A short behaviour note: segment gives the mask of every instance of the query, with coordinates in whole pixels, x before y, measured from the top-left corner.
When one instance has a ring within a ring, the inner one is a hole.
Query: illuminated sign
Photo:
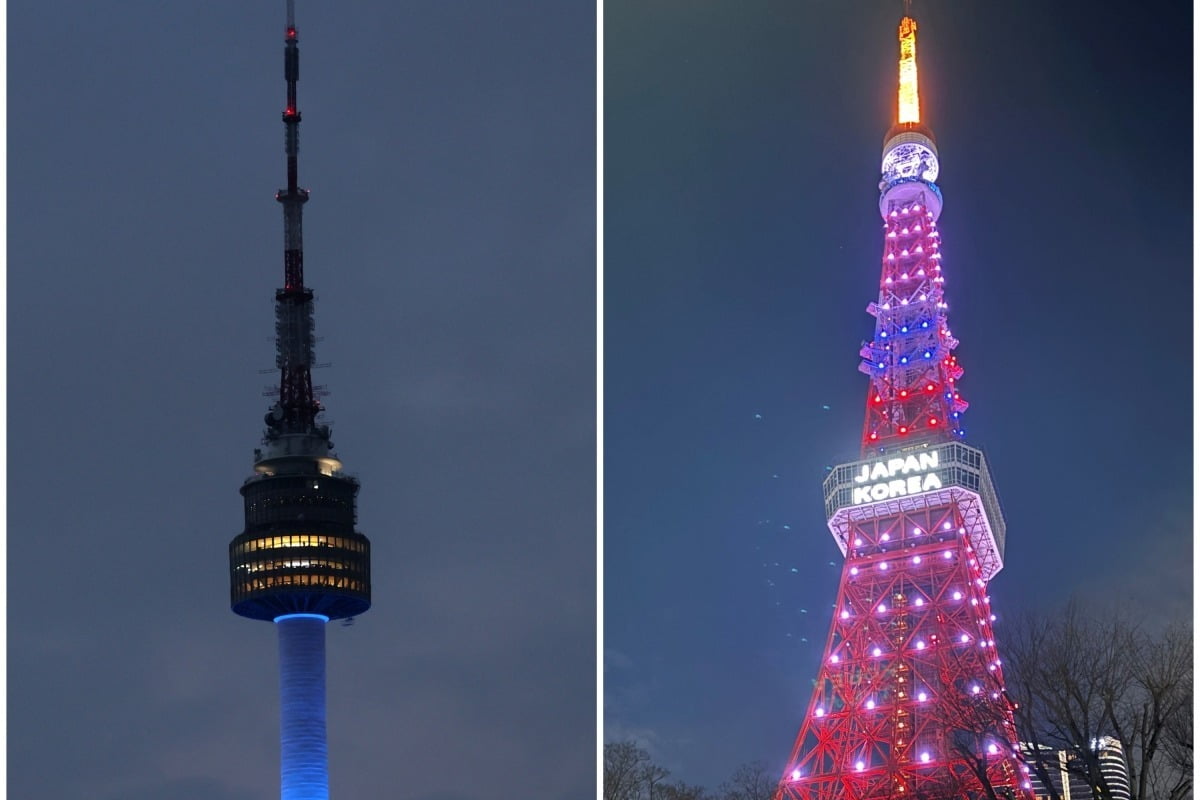
[[[860,485],[853,488],[852,505],[890,499],[942,488],[943,484],[934,470],[939,467],[938,452],[934,450],[904,457],[897,457],[862,465],[860,474],[854,476],[855,483]]]

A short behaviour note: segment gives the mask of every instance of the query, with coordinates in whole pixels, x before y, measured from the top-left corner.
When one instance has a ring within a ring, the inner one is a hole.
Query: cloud
[[[626,670],[633,667],[633,662],[629,657],[613,648],[605,648],[604,653],[604,666],[606,673],[609,669],[622,670]]]
[[[255,792],[236,789],[225,785],[212,778],[197,777],[168,781],[105,795],[103,800],[261,800]]]

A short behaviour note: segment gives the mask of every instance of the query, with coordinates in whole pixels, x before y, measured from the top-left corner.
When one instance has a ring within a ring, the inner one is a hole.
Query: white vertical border
[[[0,316],[0,413],[7,421],[7,252],[7,85],[7,0],[0,0],[0,206],[5,212],[0,218]],[[0,786],[7,786],[7,726],[0,734],[0,741],[4,746],[0,753]],[[0,492],[0,519],[7,520],[7,488]],[[7,654],[0,658],[0,683],[7,687]],[[0,451],[7,453],[7,424],[0,424]],[[0,563],[7,565],[7,536],[0,536]],[[7,642],[7,615],[0,615],[0,639]],[[7,719],[7,693],[0,694],[0,718]],[[7,459],[0,461],[0,482],[7,487]],[[7,598],[7,570],[0,572],[0,591]]]
[[[603,0],[596,0],[596,189],[596,400],[596,536],[596,775],[596,798],[603,800],[603,713],[604,707],[603,654],[604,586],[603,582],[604,476],[603,468],[604,408],[603,402],[604,332],[604,283],[603,279],[604,249],[604,163],[603,134],[604,112],[604,47]]]
[[[1200,495],[1200,452],[1197,448],[1200,443],[1200,402],[1195,398],[1200,397],[1200,376],[1196,369],[1196,354],[1200,345],[1200,325],[1193,325],[1193,430],[1192,453],[1193,475],[1193,504]],[[1200,261],[1200,241],[1195,233],[1200,230],[1200,189],[1194,189],[1193,200],[1193,297],[1192,316],[1195,323],[1200,303]],[[1193,185],[1198,174],[1195,166],[1200,158],[1200,113],[1200,61],[1193,50]],[[1196,575],[1200,575],[1200,553],[1194,544],[1198,531],[1193,521],[1193,621],[1200,612],[1200,598],[1196,595],[1194,587]],[[1200,16],[1193,7],[1193,46],[1200,34]],[[1194,656],[1200,653],[1200,644],[1194,644]],[[1196,709],[1200,709],[1200,700],[1194,700]]]

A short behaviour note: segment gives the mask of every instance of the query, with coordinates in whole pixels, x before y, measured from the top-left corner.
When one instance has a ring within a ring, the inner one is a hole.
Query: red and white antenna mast
[[[299,68],[298,33],[295,24],[293,0],[288,0],[285,36],[285,77],[287,89],[286,106],[282,114],[285,130],[287,186],[276,193],[276,199],[282,204],[284,223],[284,286],[276,291],[276,320],[277,366],[280,370],[279,399],[267,415],[267,447],[287,436],[292,445],[320,449],[322,438],[328,447],[328,429],[316,426],[316,417],[322,408],[314,395],[311,376],[314,357],[313,292],[304,285],[303,264],[302,210],[310,194],[298,185],[298,161],[300,112],[297,103],[297,87]],[[291,454],[300,455],[291,448],[287,448]]]

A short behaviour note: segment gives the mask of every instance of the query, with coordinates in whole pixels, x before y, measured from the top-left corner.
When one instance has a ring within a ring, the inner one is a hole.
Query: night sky
[[[781,771],[800,725],[828,629],[842,559],[824,524],[821,490],[825,467],[858,457],[867,379],[857,371],[857,350],[874,328],[864,308],[877,294],[883,238],[876,203],[881,144],[894,114],[899,2],[607,0],[605,39],[605,739],[637,739],[674,778],[715,788],[740,763],[758,759]],[[1008,524],[1006,566],[992,584],[1001,653],[1007,615],[1058,607],[1074,595],[1098,612],[1119,604],[1151,626],[1192,611],[1192,23],[1189,4],[915,0],[923,116],[938,137],[946,209],[940,218],[950,323],[960,341],[967,441],[986,450]]]
[[[595,8],[572,0],[335,3],[300,0],[300,183],[313,191],[304,216],[306,282],[316,291],[317,361],[339,455],[360,480],[359,527],[373,542],[374,607],[351,627],[328,627],[330,773],[333,797],[444,800],[528,796],[564,800],[592,795],[595,781]],[[282,213],[272,194],[284,183],[283,2],[16,2],[8,5],[8,797],[72,800],[257,800],[279,795],[276,631],[230,613],[227,544],[243,525],[240,486],[251,471],[274,367],[273,291],[282,281]]]

